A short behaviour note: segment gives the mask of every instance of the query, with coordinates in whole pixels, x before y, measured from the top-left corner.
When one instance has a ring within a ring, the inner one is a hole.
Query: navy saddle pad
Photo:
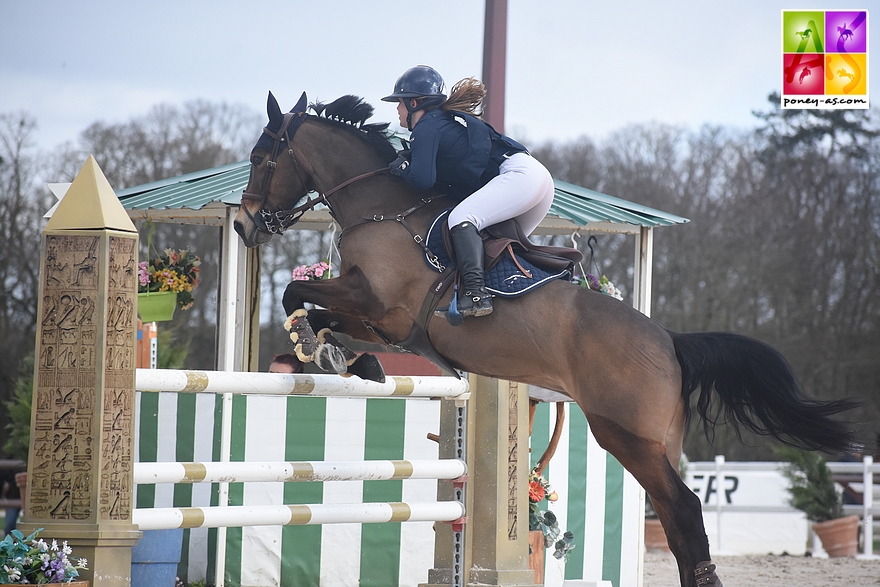
[[[551,273],[537,267],[517,255],[517,258],[521,266],[531,273],[531,278],[524,275],[517,265],[511,258],[509,254],[505,253],[499,262],[485,274],[486,289],[494,296],[515,297],[526,293],[556,279],[571,280],[571,273],[567,270],[563,270],[557,273]],[[428,247],[443,266],[454,264],[446,252],[442,240],[442,226],[452,208],[442,212],[432,223],[425,237],[425,241]],[[429,266],[439,273],[441,269],[433,264],[426,253],[425,259]]]

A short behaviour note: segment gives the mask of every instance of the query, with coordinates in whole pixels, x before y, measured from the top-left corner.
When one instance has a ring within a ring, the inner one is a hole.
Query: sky
[[[344,94],[359,94],[376,107],[374,121],[388,121],[397,130],[395,105],[381,102],[403,70],[417,64],[432,65],[450,85],[467,76],[482,77],[484,0],[445,0],[428,4],[397,0],[239,1],[0,0],[0,113],[25,111],[37,120],[36,145],[47,150],[75,138],[93,122],[124,123],[144,115],[157,104],[181,105],[196,98],[242,105],[264,114],[267,93],[272,90],[283,108],[290,109],[304,90],[311,101],[329,101]],[[880,23],[871,22],[872,15],[880,18],[879,0],[812,1],[742,0],[738,2],[667,1],[508,0],[505,132],[528,145],[551,141],[566,142],[585,135],[599,141],[630,124],[657,123],[680,125],[695,131],[705,123],[746,130],[759,124],[751,112],[768,110],[767,95],[781,90],[781,9],[869,9],[869,68],[872,47],[880,47]],[[880,82],[869,74],[869,97],[880,101]]]

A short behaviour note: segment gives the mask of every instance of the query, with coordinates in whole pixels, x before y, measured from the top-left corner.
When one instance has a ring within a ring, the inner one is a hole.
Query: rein
[[[268,127],[264,127],[263,132],[274,140],[271,157],[267,165],[269,172],[261,194],[242,192],[242,200],[258,201],[260,205],[256,218],[245,206],[245,212],[257,228],[273,235],[282,233],[301,218],[304,213],[323,203],[329,209],[331,217],[337,219],[328,197],[348,186],[361,180],[385,173],[390,173],[389,169],[385,167],[361,174],[347,180],[314,198],[309,198],[302,204],[290,209],[279,209],[268,200],[268,191],[284,142],[288,145],[286,152],[291,158],[303,185],[300,167],[292,148],[292,138],[305,119],[305,112],[291,112],[286,114],[277,133],[271,131]],[[434,253],[428,248],[423,238],[406,221],[407,216],[444,194],[434,193],[402,213],[391,216],[378,214],[363,218],[347,226],[343,226],[338,239],[337,245],[341,244],[342,235],[347,230],[366,223],[394,220],[401,224],[410,234],[414,242],[423,250],[431,264],[442,272],[445,268]]]

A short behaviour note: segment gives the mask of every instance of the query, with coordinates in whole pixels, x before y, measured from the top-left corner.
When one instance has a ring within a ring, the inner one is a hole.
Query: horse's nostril
[[[233,221],[235,222],[233,223],[235,232],[241,237],[244,238],[244,228],[241,222],[237,221]]]

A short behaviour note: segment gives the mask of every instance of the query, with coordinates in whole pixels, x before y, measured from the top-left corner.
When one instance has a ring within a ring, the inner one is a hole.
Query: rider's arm
[[[412,186],[421,189],[429,189],[435,185],[437,178],[436,161],[440,139],[440,133],[431,125],[420,123],[414,129],[410,140],[411,156],[411,164],[401,171],[401,176]]]

